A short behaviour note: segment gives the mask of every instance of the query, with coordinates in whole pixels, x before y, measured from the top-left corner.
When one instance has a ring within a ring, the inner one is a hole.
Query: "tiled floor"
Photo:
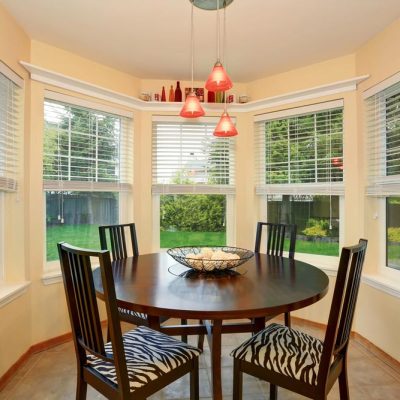
[[[72,341],[32,356],[0,394],[0,399],[15,400],[66,400],[75,398],[75,357]],[[369,351],[361,344],[353,340],[350,345],[349,356],[349,371],[350,393],[352,400],[400,400],[400,372]],[[222,369],[224,399],[232,399],[232,359],[229,355],[230,351],[248,337],[248,334],[223,335],[223,346]],[[151,400],[184,399],[189,399],[189,388],[188,379],[181,379],[150,398]],[[268,384],[245,375],[243,400],[251,400],[268,399],[269,388]],[[211,399],[210,384],[210,363],[208,346],[200,359],[200,399]],[[298,323],[293,326],[321,338],[323,334],[321,329]],[[291,393],[283,389],[279,389],[279,400],[305,399],[304,397]],[[329,400],[340,399],[337,382],[328,396]],[[105,399],[89,386],[87,399]]]

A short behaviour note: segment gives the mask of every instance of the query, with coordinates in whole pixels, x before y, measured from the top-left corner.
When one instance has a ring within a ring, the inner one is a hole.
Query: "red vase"
[[[166,97],[165,88],[164,85],[162,88],[161,101],[164,102],[166,101]]]
[[[215,103],[215,92],[209,91],[208,90],[207,97],[207,102],[210,103]]]
[[[182,92],[180,87],[180,83],[181,82],[177,81],[177,85],[175,91],[174,101],[177,102],[181,102],[182,100]]]

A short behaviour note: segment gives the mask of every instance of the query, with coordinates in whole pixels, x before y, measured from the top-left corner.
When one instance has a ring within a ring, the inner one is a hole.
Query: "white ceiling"
[[[189,0],[0,0],[31,38],[59,47],[142,78],[183,80],[190,79],[190,16],[191,4]],[[233,81],[247,82],[261,77],[351,53],[400,16],[400,0],[235,0],[226,10],[227,30],[227,39],[225,64]],[[195,80],[205,80],[216,58],[216,11],[208,11],[194,8],[195,43]]]

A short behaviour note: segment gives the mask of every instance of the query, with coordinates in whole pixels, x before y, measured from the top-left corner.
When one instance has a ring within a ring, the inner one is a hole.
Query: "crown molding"
[[[143,111],[166,112],[179,112],[183,103],[169,102],[162,102],[144,101],[135,97],[127,95],[81,80],[50,70],[28,63],[24,61],[20,61],[21,65],[29,72],[32,80],[66,89],[128,107]],[[288,104],[304,100],[317,98],[328,95],[352,91],[356,90],[358,84],[368,78],[369,74],[349,79],[335,82],[303,90],[296,91],[280,95],[249,102],[244,104],[229,103],[229,111],[232,113],[251,112],[281,105]],[[205,111],[213,112],[220,112],[223,108],[223,104],[219,103],[203,103],[202,105]]]

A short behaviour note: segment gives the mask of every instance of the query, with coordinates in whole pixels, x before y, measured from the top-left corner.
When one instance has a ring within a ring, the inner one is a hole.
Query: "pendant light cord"
[[[191,14],[191,90],[193,93],[194,89],[194,22],[193,14],[194,12],[194,0],[192,1]]]
[[[224,4],[223,17],[223,37],[222,56],[222,61],[224,64],[226,69],[225,51],[226,45],[226,4]],[[224,111],[227,115],[227,95],[228,91],[225,91],[224,94]]]
[[[220,12],[219,1],[221,0],[217,0],[217,62],[220,62],[220,19],[219,10]]]

